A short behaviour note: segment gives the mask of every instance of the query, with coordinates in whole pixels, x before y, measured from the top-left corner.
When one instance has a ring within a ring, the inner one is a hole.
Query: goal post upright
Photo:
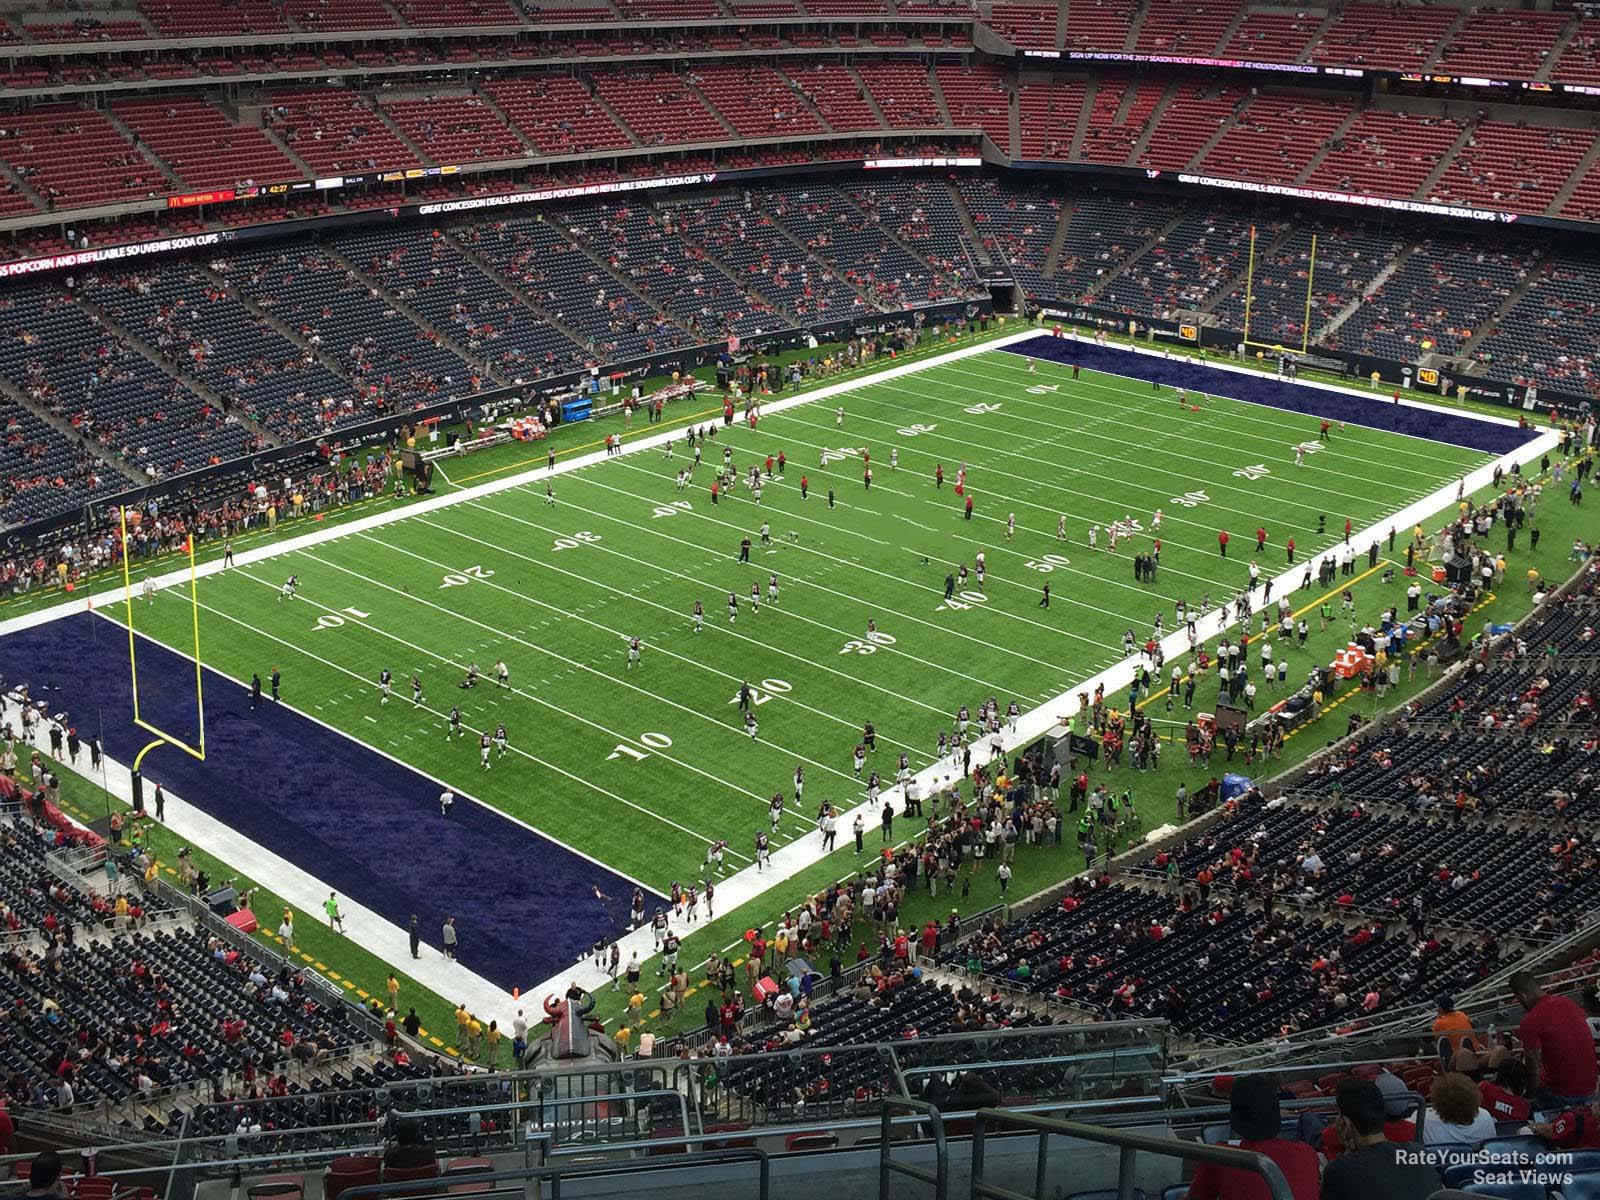
[[[201,656],[196,548],[192,533],[185,539],[189,562],[189,600],[191,608],[192,658],[194,663],[197,722],[197,736],[194,744],[164,730],[144,717],[141,707],[138,680],[134,593],[131,576],[131,563],[127,508],[120,507],[119,516],[124,588],[125,623],[127,628],[134,725],[153,735],[154,739],[140,750],[131,764],[134,794],[137,799],[141,793],[140,767],[145,756],[159,745],[171,745],[203,763],[206,757],[203,688],[203,670]]]

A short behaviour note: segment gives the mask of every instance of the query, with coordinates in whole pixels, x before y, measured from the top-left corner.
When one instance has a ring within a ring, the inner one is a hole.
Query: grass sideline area
[[[770,926],[793,901],[851,872],[874,857],[876,830],[870,832],[867,853],[858,860],[846,850],[829,857],[794,880],[785,889],[781,902],[775,894],[744,911],[723,917],[685,938],[683,961],[693,963],[738,943],[745,928],[764,924]],[[308,922],[301,926],[299,937],[302,949],[315,956],[310,961],[328,963],[352,992],[373,992],[376,983],[380,992],[387,966],[351,944]],[[1158,770],[1137,775],[1130,767],[1111,774],[1110,781],[1119,788],[1135,777],[1146,828],[1171,817],[1171,795],[1181,778],[1192,784],[1196,773],[1203,779],[1209,772],[1190,773],[1174,760],[1179,756],[1169,755]],[[1058,881],[1082,864],[1069,835],[1060,848],[1046,849],[1019,848],[1010,894],[1013,900]],[[1530,556],[1535,565],[1558,576],[1566,573],[1559,565],[1580,529],[1575,513],[1559,502],[1563,497],[1546,497],[1539,516],[1546,535],[1536,556]],[[1338,698],[1320,720],[1295,732],[1281,765],[1290,765],[1341,732],[1350,705],[1361,703],[1351,691]],[[1484,620],[1511,620],[1527,607],[1526,594],[1519,587],[1506,588],[1481,612]],[[991,874],[985,873],[968,880],[968,891],[956,903],[965,912],[971,912],[998,899]],[[1323,634],[1313,620],[1313,635],[1307,650],[1324,662],[1343,642],[1348,630],[1336,626]],[[1359,613],[1364,615],[1389,602],[1376,577],[1365,579],[1355,586]],[[949,911],[944,900],[925,904],[926,897],[919,893],[901,919],[904,925],[920,924],[926,916]],[[418,1010],[428,1028],[444,1029],[453,1024],[448,1014],[454,1006],[441,998],[430,997],[428,1002],[438,1015],[430,1016],[419,1003]],[[658,1033],[682,1026],[698,1024],[697,1006],[691,1002],[680,1020],[671,1025],[652,1026]],[[1427,682],[1420,679],[1403,683],[1401,689],[1386,699],[1385,707],[1398,703]],[[602,997],[601,1011],[614,1020],[621,1014],[622,1000],[613,993]],[[264,893],[258,893],[257,910],[266,913],[281,912],[281,902],[270,908]],[[240,879],[237,873],[218,863],[212,877]],[[561,450],[566,454],[596,448],[600,443],[592,437],[588,443]],[[1512,571],[1514,577],[1529,557],[1524,546],[1517,554]],[[402,978],[402,1014],[414,985]],[[499,451],[488,451],[464,461],[489,463]],[[321,934],[329,945],[312,947],[311,934]],[[1382,497],[1379,508],[1395,508],[1400,501]],[[1165,698],[1158,694],[1149,701],[1164,712]],[[651,431],[647,425],[634,429],[632,437]],[[157,847],[164,858],[177,847]],[[1084,672],[1074,666],[1069,673],[1080,677]],[[1074,528],[1074,535],[1081,545],[1081,530]],[[525,453],[523,447],[510,447],[509,451]],[[1561,533],[1563,524],[1571,524],[1570,532]],[[570,431],[575,434],[585,432],[586,426]],[[293,523],[285,522],[280,528],[293,529]],[[504,470],[527,464],[513,463]],[[1181,706],[1173,717],[1182,717]],[[1092,781],[1101,776],[1091,772]],[[837,382],[837,375],[825,381]],[[1305,656],[1297,653],[1297,662]]]
[[[652,1000],[642,1029],[664,1036],[701,1027],[705,979],[704,960],[732,952],[746,1002],[751,1003],[749,988],[742,983],[744,933],[751,927],[769,929],[809,897],[874,865],[879,849],[874,830],[865,852],[841,871],[837,855],[792,880],[783,901],[760,906],[760,912],[722,917],[683,938],[679,961],[694,965],[683,1011],[665,1021],[656,1002],[659,960],[645,962],[646,995]],[[935,900],[920,890],[908,896],[899,924],[912,932],[929,919],[944,920],[954,907],[964,917],[1008,900],[1015,902],[1061,883],[1087,866],[1069,831],[1059,847],[1018,846],[1008,896],[1002,899],[991,862],[979,870],[964,868],[961,877],[966,890],[955,899],[943,894]],[[1586,532],[1579,508],[1569,508],[1562,496],[1545,496],[1539,516],[1544,531],[1538,551],[1530,553],[1522,539],[1504,585],[1474,611],[1467,627],[1470,635],[1486,624],[1513,623],[1527,614],[1532,603],[1521,574],[1533,566],[1552,580],[1566,579],[1576,567],[1569,557],[1573,538]],[[1242,755],[1230,764],[1219,747],[1214,764],[1191,768],[1183,751],[1181,726],[1156,769],[1139,772],[1130,767],[1107,772],[1103,764],[1088,771],[1091,788],[1102,782],[1118,792],[1133,787],[1145,831],[1177,820],[1176,790],[1181,782],[1191,791],[1231,766],[1249,774]],[[1326,702],[1320,716],[1288,732],[1282,756],[1254,769],[1259,778],[1268,778],[1301,763],[1345,735],[1350,714],[1357,711],[1368,722],[1397,709],[1437,679],[1420,669],[1381,699],[1350,685]],[[1376,575],[1354,586],[1358,613],[1365,617],[1403,598],[1403,584],[1385,588]],[[595,1013],[614,1027],[627,1023],[627,999],[621,987],[602,987]],[[1313,621],[1310,642],[1327,662],[1347,641],[1348,626],[1336,623],[1323,633]],[[851,941],[876,953],[876,931],[869,921],[857,920]],[[1163,689],[1141,704],[1164,715],[1166,697]],[[1209,707],[1210,692],[1197,694],[1197,707]],[[1180,703],[1174,716],[1185,716]]]
[[[632,440],[659,431],[642,421],[628,427],[620,414],[553,428],[537,455],[530,456],[527,443],[515,443],[473,451],[458,461],[472,466],[470,477],[454,482],[439,476],[435,492],[452,491],[517,470],[543,465],[546,445],[554,445],[558,461],[601,449],[608,433]],[[399,499],[388,492],[315,514],[282,517],[272,529],[259,525],[230,539],[237,552],[305,532],[314,525],[335,526],[349,520],[402,507],[417,498],[410,492]],[[1001,319],[990,330],[930,341],[897,358],[810,377],[784,395],[792,395],[940,353],[951,348],[991,340],[1020,329],[1017,319]],[[65,597],[62,586],[54,582],[0,599],[0,619],[23,614],[60,602]],[[179,551],[168,551],[136,561],[129,571],[133,583],[171,570],[185,559]],[[825,343],[816,350],[793,350],[770,356],[754,355],[755,362],[784,364],[813,355],[822,356],[841,353],[845,343]],[[221,538],[202,539],[196,554],[197,564],[219,559],[224,551]],[[720,414],[721,403],[697,413],[669,412],[668,426]],[[74,586],[89,585],[120,577],[120,565],[83,576]],[[671,375],[654,375],[641,382],[646,395],[672,382]],[[441,432],[465,433],[465,424],[441,426]],[[356,446],[352,453],[365,456],[365,447]],[[699,368],[698,375],[709,376],[708,368]],[[714,378],[706,378],[707,388],[714,388]]]
[[[688,452],[626,454],[556,478],[551,496],[542,481],[200,580],[207,665],[238,682],[280,666],[289,704],[661,893],[703,871],[707,843],[725,840],[730,867],[748,866],[773,792],[789,795],[797,763],[807,774],[804,802],[786,809],[770,839],[774,850],[811,831],[818,799],[847,812],[865,799],[867,768],[892,782],[900,755],[914,772],[934,766],[936,736],[989,695],[1030,708],[1119,663],[1178,602],[1221,604],[1246,585],[1252,529],[1267,528],[1263,570],[1282,571],[1294,538],[1296,567],[1339,544],[1346,520],[1361,529],[1490,460],[1487,454],[1353,425],[1321,444],[1313,419],[1213,396],[1201,411],[1141,382],[990,352],[859,388],[823,406],[802,405],[710,438],[692,485],[680,485]],[[186,602],[134,606],[140,631],[180,649],[191,632]],[[1134,581],[1128,553],[1110,553],[1112,522],[1139,551],[1162,542],[1158,577]],[[708,476],[729,461],[741,485],[718,499]],[[480,758],[479,737],[507,728],[508,750]],[[389,669],[403,703],[383,706],[376,682]],[[875,725],[877,749],[850,763],[866,722]],[[283,604],[279,586],[290,572],[300,581],[297,599]],[[476,662],[487,687],[455,687]],[[1216,529],[1232,526],[1236,544],[1219,554]],[[405,704],[413,675],[424,687],[421,704]],[[744,482],[749,467],[765,482],[761,499]],[[737,703],[743,680],[753,689],[747,712]],[[495,662],[506,663],[509,683],[495,686]],[[458,708],[461,733],[441,737]]]

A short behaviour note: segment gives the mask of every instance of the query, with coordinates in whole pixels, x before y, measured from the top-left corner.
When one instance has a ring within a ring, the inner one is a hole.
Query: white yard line
[[[236,554],[240,566],[277,557],[524,486],[553,473],[541,467]],[[328,885],[218,824],[203,843],[199,834],[183,833],[226,862],[251,862],[251,875],[260,883],[309,912],[317,912]],[[748,866],[717,885],[718,908],[725,914],[794,878],[822,858],[821,834],[814,831],[774,851],[767,871]],[[1137,665],[1137,657],[1126,659],[1048,699],[1019,718],[1017,732],[996,739],[1005,753],[1034,741],[1075,709],[1077,694],[1103,685],[1108,694],[1128,687]],[[1001,348],[1046,333],[1032,329],[761,405],[767,416]],[[516,1006],[508,994],[441,958],[406,967],[414,976],[441,995],[466,998],[474,1012],[508,1022]],[[1456,490],[1451,482],[1352,536],[1352,546],[1381,541],[1388,526],[1407,527],[1448,506]],[[359,916],[363,946],[401,966],[410,963],[407,934],[351,902],[349,915]],[[84,597],[0,622],[0,635],[47,623],[122,596],[122,587],[106,583]],[[1559,444],[1559,435],[1547,431],[1513,452],[1475,468],[1462,480],[1468,493],[1491,483],[1494,467],[1533,461]],[[610,981],[588,958],[529,991],[533,997],[564,989],[574,979],[591,988]],[[653,936],[647,926],[620,938],[624,962],[633,951],[643,959],[653,956]],[[878,814],[861,805],[839,817],[838,835],[848,843],[855,815],[861,814],[871,840],[879,826]],[[681,439],[685,425],[626,444],[628,455]],[[917,777],[925,793],[952,772],[948,762],[925,769]],[[1296,385],[1373,400],[1379,398],[1356,388],[1298,380]],[[1218,611],[1197,623],[1200,639],[1209,641],[1225,629]],[[603,450],[556,465],[555,475],[603,462]],[[1292,589],[1303,569],[1301,565],[1271,580],[1276,595]],[[1186,652],[1186,634],[1179,629],[1162,642],[1169,658]],[[1260,375],[1243,367],[1183,359],[1189,367]],[[189,571],[179,568],[156,579],[158,588],[187,581]],[[1463,412],[1464,418],[1514,426],[1514,420]],[[984,738],[974,746],[975,762],[987,761],[990,741]],[[219,559],[197,568],[203,578],[224,570]],[[1402,400],[1405,406],[1437,412],[1440,407]],[[169,818],[177,815],[179,801],[168,793]],[[885,800],[899,801],[899,787],[885,791]],[[1161,354],[1136,348],[1113,347],[1128,353]],[[204,817],[185,804],[186,817]]]
[[[1077,711],[1077,695],[1103,685],[1108,695],[1126,689],[1133,680],[1141,656],[1129,657],[1043,702],[1020,717],[1017,732],[974,742],[974,763],[988,762],[992,742],[998,741],[1004,755],[1029,744]],[[799,875],[824,857],[821,833],[814,831],[773,853],[769,869],[763,872],[747,867],[716,886],[719,909],[727,914]],[[1454,480],[1366,528],[1352,532],[1351,546],[1382,544],[1388,526],[1406,529],[1445,508],[1455,496]],[[1507,456],[1484,463],[1461,480],[1468,494],[1491,483],[1495,467],[1534,461],[1559,443],[1559,435],[1548,431]],[[563,986],[571,978],[592,989],[609,981],[609,977],[586,962],[534,989],[538,994]],[[849,841],[855,816],[862,815],[870,845],[880,827],[878,814],[863,804],[838,816],[839,838]],[[643,962],[654,954],[653,935],[647,926],[620,938],[622,961],[636,952]],[[925,769],[915,777],[925,796],[952,773],[948,762]],[[1224,623],[1218,610],[1197,622],[1197,632],[1202,643],[1218,636],[1233,622]],[[1286,595],[1294,589],[1306,565],[1302,563],[1271,580],[1274,595]],[[1161,641],[1168,659],[1187,653],[1187,632],[1179,629]],[[883,798],[901,808],[902,789],[898,786],[884,791]],[[693,927],[678,926],[681,936],[693,932]]]
[[[513,490],[553,475],[557,476],[607,461],[603,448],[559,463],[552,470],[542,465],[495,480],[428,497],[384,512],[343,522],[250,550],[235,552],[235,562],[240,567],[331,542],[358,532],[367,532],[502,492]],[[778,413],[800,405],[841,396],[875,381],[892,379],[970,357],[1037,335],[1039,331],[1030,329],[883,370],[781,399],[764,398],[761,407],[763,415]],[[109,579],[86,589],[78,598],[0,621],[0,636],[44,624],[83,609],[85,603],[95,606],[123,597],[123,586]],[[680,442],[691,425],[685,424],[624,443],[625,456]],[[157,588],[188,582],[189,572],[185,566],[155,577]],[[204,579],[225,569],[220,558],[197,566],[197,576]],[[704,417],[694,424],[707,424]]]

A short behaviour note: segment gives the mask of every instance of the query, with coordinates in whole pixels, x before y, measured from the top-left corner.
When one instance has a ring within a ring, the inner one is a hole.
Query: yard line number
[[[587,531],[579,531],[567,537],[560,537],[554,540],[553,551],[568,550],[599,542],[603,540],[600,535]]]
[[[792,691],[792,684],[785,680],[769,677],[750,687],[751,703],[756,706],[764,705],[777,695],[787,694]],[[740,701],[737,691],[729,700],[728,704],[736,704]]]
[[[1027,560],[1024,565],[1028,568],[1047,573],[1070,565],[1070,559],[1060,554],[1051,553],[1043,555],[1039,560]]]
[[[607,761],[625,758],[637,762],[650,757],[649,750],[665,750],[672,746],[672,739],[666,734],[649,730],[636,738],[640,745],[649,748],[642,751],[639,747],[625,743],[618,743],[615,748],[607,757]]]
[[[845,642],[839,654],[844,655],[856,654],[867,655],[875,653],[879,646],[893,646],[897,640],[891,635],[877,631],[872,631],[866,635],[864,639],[851,639]]]
[[[477,565],[465,567],[460,573],[445,574],[441,583],[441,589],[454,587],[465,586],[474,579],[483,580],[494,576],[496,571]]]
[[[364,620],[370,617],[370,613],[351,606],[341,610],[343,615],[330,613],[319,616],[312,630],[334,628],[346,625],[346,616],[359,620]]]

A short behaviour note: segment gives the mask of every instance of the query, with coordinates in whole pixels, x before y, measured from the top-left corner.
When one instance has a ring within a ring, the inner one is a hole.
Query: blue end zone
[[[596,940],[625,932],[633,883],[480,805],[458,800],[449,819],[439,816],[437,799],[443,785],[269,699],[252,713],[246,689],[208,669],[205,678],[207,759],[204,763],[165,747],[145,759],[144,776],[404,929],[416,912],[426,943],[437,946],[445,915],[457,917],[460,961],[498,986],[529,988],[583,958]],[[55,711],[66,711],[85,738],[103,721],[103,745],[110,756],[128,765],[150,737],[133,724],[126,631],[86,612],[0,638],[0,672],[11,686],[25,681]],[[193,661],[144,638],[139,648],[141,710],[146,719],[179,737],[194,729]],[[263,913],[262,924],[275,929],[277,914]]]
[[[1524,429],[1436,409],[1397,405],[1386,398],[1369,398],[1281,381],[1251,372],[1211,369],[1186,357],[1164,358],[1073,339],[1041,335],[1000,348],[1007,352],[1175,387],[1192,389],[1283,410],[1447,443],[1500,456],[1539,436],[1536,429]],[[1309,428],[1307,438],[1315,438],[1317,430]]]

